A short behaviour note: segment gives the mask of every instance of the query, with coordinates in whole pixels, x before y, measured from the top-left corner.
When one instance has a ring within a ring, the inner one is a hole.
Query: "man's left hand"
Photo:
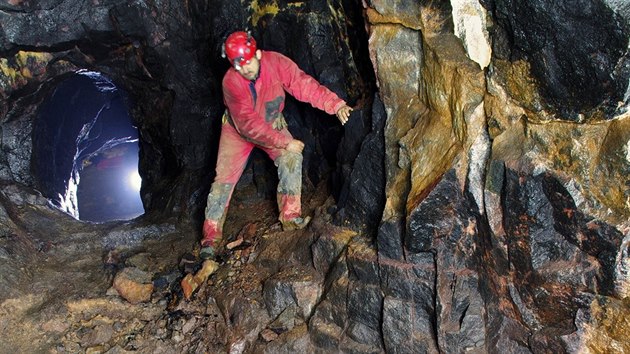
[[[304,148],[304,143],[301,141],[296,139],[292,139],[286,147],[285,149],[290,152],[297,153],[302,153],[302,152]]]
[[[338,109],[336,113],[337,118],[338,118],[342,125],[345,125],[347,122],[353,109],[347,105],[345,105]]]

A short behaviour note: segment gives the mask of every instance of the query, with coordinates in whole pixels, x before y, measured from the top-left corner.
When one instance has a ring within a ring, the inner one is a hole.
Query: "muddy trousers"
[[[280,213],[279,218],[281,222],[301,216],[302,155],[281,149],[263,147],[243,139],[231,125],[223,124],[221,134],[216,169],[216,175],[207,199],[203,229],[202,247],[211,247],[215,248],[221,243],[223,226],[232,194],[235,186],[243,172],[250,154],[254,147],[258,147],[267,153],[278,169],[279,182],[277,190],[277,200]],[[285,128],[282,133],[291,135]]]

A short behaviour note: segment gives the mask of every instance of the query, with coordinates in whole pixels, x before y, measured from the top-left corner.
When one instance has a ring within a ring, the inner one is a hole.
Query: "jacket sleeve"
[[[224,101],[228,109],[231,118],[237,131],[246,139],[258,145],[266,147],[284,149],[290,142],[291,138],[274,129],[269,125],[265,123],[264,117],[260,117],[253,108],[251,93],[247,90],[239,89],[236,84],[224,79],[223,84]]]
[[[292,60],[283,55],[278,53],[277,60],[278,60],[279,72],[283,85],[284,89],[297,99],[301,101],[310,103],[314,107],[322,110],[333,116],[346,102],[340,98],[333,92],[321,84],[311,76],[302,71]]]

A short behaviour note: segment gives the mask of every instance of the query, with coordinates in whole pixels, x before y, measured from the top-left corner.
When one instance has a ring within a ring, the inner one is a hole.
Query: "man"
[[[309,223],[310,217],[303,218],[301,214],[302,152],[304,145],[301,141],[294,139],[287,129],[287,125],[282,113],[284,107],[285,91],[296,98],[337,117],[342,124],[346,123],[352,110],[342,99],[298,68],[293,61],[279,53],[257,49],[255,40],[248,33],[240,31],[230,34],[224,43],[224,54],[232,65],[225,75],[222,83],[225,104],[227,109],[223,119],[216,169],[216,176],[208,196],[203,229],[201,256],[206,259],[212,259],[221,240],[224,221],[233,190],[245,167],[249,156],[255,146],[267,153],[278,169],[279,182],[277,192],[277,199],[280,212],[279,218],[284,230],[302,229]]]

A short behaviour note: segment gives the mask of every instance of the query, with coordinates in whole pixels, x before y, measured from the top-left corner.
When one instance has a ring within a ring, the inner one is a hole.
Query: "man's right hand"
[[[302,153],[302,152],[304,148],[304,143],[299,140],[295,139],[293,139],[286,147],[285,149],[290,152],[297,153]]]
[[[353,110],[354,109],[348,106],[349,105],[345,105],[338,109],[336,113],[338,120],[342,123],[340,124],[345,125],[350,117],[350,115]]]

